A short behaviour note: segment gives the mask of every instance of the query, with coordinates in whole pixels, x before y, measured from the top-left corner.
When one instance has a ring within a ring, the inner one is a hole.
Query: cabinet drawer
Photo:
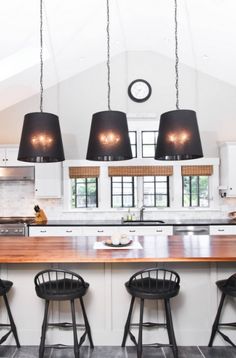
[[[173,233],[173,227],[171,226],[127,226],[126,227],[122,227],[121,226],[120,231],[122,234],[131,235],[154,235],[172,235]]]
[[[210,228],[210,235],[236,235],[236,226],[230,225],[219,225],[221,226],[214,225],[216,226],[211,225]]]
[[[81,236],[82,234],[82,229],[79,227],[60,226],[52,227],[42,226],[40,227],[29,227],[29,236]]]
[[[92,227],[86,226],[87,227],[83,227],[83,235],[86,236],[111,236],[114,232],[118,231],[118,228],[112,227],[108,227],[102,226],[100,227],[96,226]]]

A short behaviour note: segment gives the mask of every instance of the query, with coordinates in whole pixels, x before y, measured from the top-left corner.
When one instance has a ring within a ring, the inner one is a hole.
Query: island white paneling
[[[173,263],[163,264],[149,263],[85,264],[79,263],[75,264],[51,265],[55,267],[68,268],[82,275],[90,285],[88,292],[84,299],[95,345],[121,345],[123,330],[126,319],[130,301],[130,297],[125,288],[124,284],[135,271],[148,267],[159,266],[174,269],[181,275],[181,287],[179,295],[171,300],[172,312],[177,341],[178,345],[207,345],[220,296],[215,284],[216,279],[226,278],[235,271],[235,263],[210,263]],[[10,264],[1,266],[1,278],[12,280],[14,285],[9,295],[9,300],[17,327],[20,341],[22,345],[38,345],[40,340],[42,319],[43,317],[44,301],[36,296],[33,279],[37,272],[51,266],[47,264]],[[53,302],[50,320],[54,322],[58,321],[71,321],[69,306],[66,302]],[[145,320],[163,320],[163,315],[162,303],[147,301],[145,305]],[[49,342],[72,344],[72,332],[54,329],[49,329],[47,337]],[[157,333],[155,329],[144,332],[144,341],[149,342],[160,341],[167,342],[167,335],[165,329],[158,329]],[[229,302],[224,314],[229,318],[234,312],[233,303]],[[138,305],[135,304],[134,320],[138,320]],[[216,337],[215,344],[220,345],[225,344],[220,337]],[[13,339],[9,338],[7,344],[15,344]],[[128,345],[133,344],[128,340]],[[159,312],[155,311],[158,306]]]

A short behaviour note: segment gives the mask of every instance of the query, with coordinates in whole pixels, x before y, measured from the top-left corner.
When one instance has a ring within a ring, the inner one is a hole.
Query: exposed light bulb
[[[106,132],[108,133],[104,133],[100,134],[99,139],[99,140],[103,145],[108,146],[115,146],[116,144],[120,142],[120,135],[117,134],[112,132]]]
[[[41,134],[34,135],[31,140],[32,145],[35,147],[40,147],[47,148],[51,146],[53,142],[53,138],[49,135],[43,133],[39,133]]]
[[[187,132],[183,131],[184,132],[175,133],[171,133],[168,135],[168,139],[170,143],[177,145],[184,145],[190,138],[189,134]]]

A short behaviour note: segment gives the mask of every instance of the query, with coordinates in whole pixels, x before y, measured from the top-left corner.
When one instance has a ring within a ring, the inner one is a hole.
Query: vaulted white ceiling
[[[52,85],[106,60],[106,0],[44,0],[44,56],[45,66],[44,87]],[[236,24],[235,20],[236,0],[178,0],[179,48],[180,62],[236,86],[236,48],[235,44],[236,34]],[[39,0],[12,0],[1,2],[0,25],[0,110],[7,107],[32,95],[39,91]],[[174,58],[174,0],[110,0],[111,46],[111,57],[125,51],[152,51],[170,58]]]

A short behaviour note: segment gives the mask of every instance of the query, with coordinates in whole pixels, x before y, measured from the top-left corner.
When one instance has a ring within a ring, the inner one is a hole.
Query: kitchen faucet
[[[143,213],[144,215],[145,206],[142,206],[140,209],[140,221],[143,221],[144,220],[144,216]]]

